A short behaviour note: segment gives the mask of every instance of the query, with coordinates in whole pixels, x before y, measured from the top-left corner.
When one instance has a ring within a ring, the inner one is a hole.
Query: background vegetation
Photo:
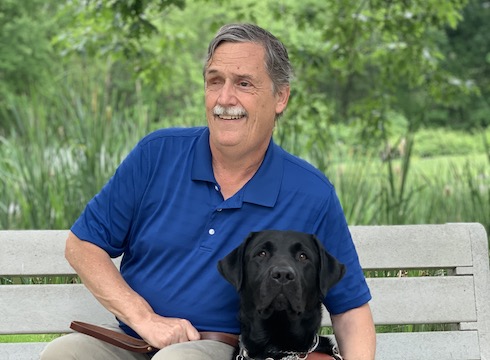
[[[490,4],[484,0],[435,0],[413,1],[367,0],[260,0],[104,0],[3,0],[0,4],[0,203],[0,228],[69,228],[89,200],[109,178],[120,161],[144,134],[159,127],[204,125],[202,65],[207,43],[222,24],[233,21],[254,22],[272,31],[287,45],[295,70],[291,104],[276,128],[275,140],[287,149],[309,160],[327,174],[337,188],[350,224],[441,223],[459,221],[479,221],[490,229],[490,43],[487,35],[490,31]]]
[[[490,88],[490,3],[486,0],[219,0],[1,0],[0,5],[0,229],[65,229],[70,227],[88,201],[110,177],[118,164],[143,135],[159,127],[204,125],[202,66],[207,44],[219,27],[226,22],[254,22],[272,31],[287,45],[295,71],[290,105],[276,127],[275,140],[288,150],[307,159],[327,174],[336,187],[350,224],[406,224],[410,223],[481,222],[490,231]]]

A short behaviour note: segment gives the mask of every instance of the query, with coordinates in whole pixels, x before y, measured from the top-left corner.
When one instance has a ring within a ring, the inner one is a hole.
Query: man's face
[[[241,153],[262,149],[268,145],[274,127],[276,114],[281,113],[286,107],[289,95],[289,86],[284,87],[274,94],[272,81],[269,76],[265,67],[264,48],[260,45],[251,42],[243,43],[235,43],[225,42],[217,48],[205,72],[205,98],[207,119],[210,132],[211,146],[222,150],[229,147],[236,149]],[[216,108],[222,108],[216,112]],[[231,113],[226,111],[232,109]]]

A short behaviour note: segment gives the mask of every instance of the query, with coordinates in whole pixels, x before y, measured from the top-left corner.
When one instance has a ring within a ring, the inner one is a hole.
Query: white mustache
[[[246,110],[240,106],[226,107],[224,107],[220,105],[216,105],[213,109],[213,111],[214,115],[219,116],[225,115],[226,116],[246,116],[247,114]]]

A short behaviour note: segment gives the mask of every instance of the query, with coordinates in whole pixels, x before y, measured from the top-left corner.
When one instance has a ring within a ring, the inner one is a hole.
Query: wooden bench
[[[448,360],[490,359],[490,277],[487,235],[482,225],[474,223],[456,223],[441,225],[375,226],[352,226],[351,230],[372,291],[373,299],[371,304],[378,331],[377,360],[409,360],[413,359]],[[67,230],[13,231],[0,231],[0,278],[19,281],[19,277],[34,278],[31,284],[10,284],[0,285],[0,334],[29,334],[66,333],[71,321],[75,319],[99,324],[112,320],[112,315],[102,308],[81,284],[48,284],[35,282],[45,276],[74,276],[73,271],[64,259],[64,242],[67,234]],[[0,359],[36,359],[45,343],[0,343]],[[429,324],[431,331],[415,332],[395,332],[400,328],[421,327],[416,324]],[[326,327],[330,324],[328,316],[323,320]],[[371,277],[377,275],[396,275],[389,277]],[[423,276],[413,277],[420,272]]]

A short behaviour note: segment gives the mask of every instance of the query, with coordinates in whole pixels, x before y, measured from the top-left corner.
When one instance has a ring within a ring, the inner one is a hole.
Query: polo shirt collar
[[[216,182],[212,168],[212,159],[211,152],[209,144],[209,129],[206,127],[198,139],[194,149],[194,158],[191,171],[191,180],[204,181],[214,183]]]
[[[249,182],[245,186],[243,197],[243,201],[269,207],[273,207],[277,201],[283,177],[283,159],[280,153],[280,148],[271,140],[262,163],[257,172]]]
[[[257,172],[239,192],[244,202],[246,202],[268,207],[273,207],[277,200],[279,193],[283,175],[283,163],[280,148],[271,140],[262,163]],[[192,180],[203,181],[214,183],[216,182],[212,168],[212,158],[209,143],[209,129],[206,128],[197,141],[194,152],[194,159],[191,172]]]

